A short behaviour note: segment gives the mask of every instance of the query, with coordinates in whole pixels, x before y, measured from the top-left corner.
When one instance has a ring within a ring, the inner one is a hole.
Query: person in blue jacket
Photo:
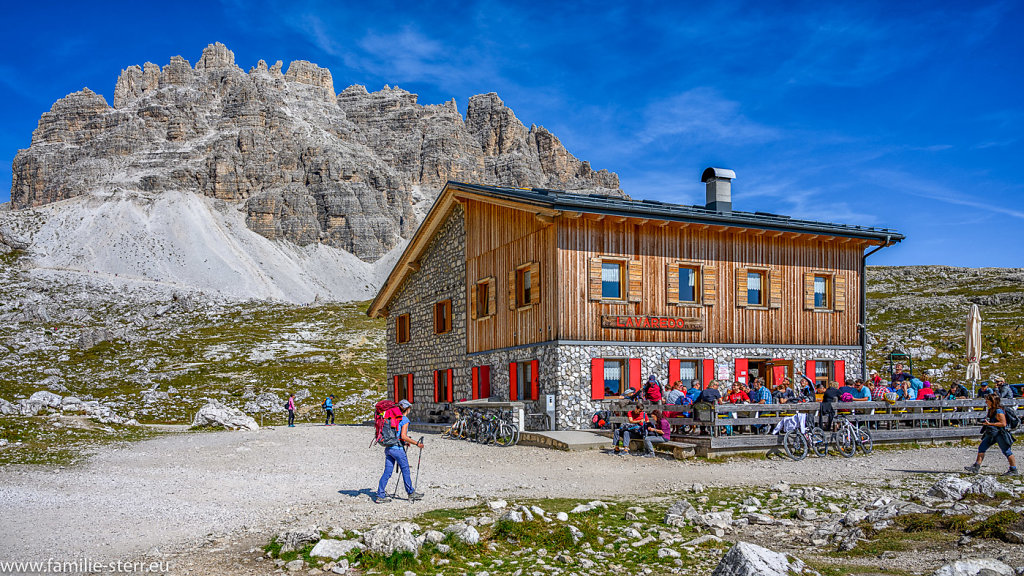
[[[322,406],[325,411],[326,416],[325,421],[325,426],[330,426],[334,425],[334,415],[333,406],[334,396],[330,394],[325,400]]]

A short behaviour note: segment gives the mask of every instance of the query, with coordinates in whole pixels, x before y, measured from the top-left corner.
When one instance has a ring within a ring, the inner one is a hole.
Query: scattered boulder
[[[680,558],[681,554],[677,551],[669,548],[660,548],[657,553],[659,558]]]
[[[86,329],[82,331],[77,342],[77,347],[82,350],[88,350],[103,342],[114,340],[115,335],[111,330],[104,328],[93,328],[91,329]]]
[[[433,543],[438,544],[444,541],[445,536],[442,532],[435,530],[430,530],[424,533],[424,537],[425,541]]]
[[[153,404],[162,401],[166,401],[170,399],[170,396],[167,392],[151,389],[142,392],[142,402],[145,404]]]
[[[816,520],[819,515],[817,511],[813,508],[802,508],[798,510],[797,515],[798,519],[805,521],[809,521]]]
[[[293,571],[297,571],[301,570],[305,568],[305,562],[301,559],[297,559],[289,562],[285,565],[285,569],[289,571],[289,572]]]
[[[65,394],[70,392],[68,388],[63,383],[60,377],[55,375],[51,375],[37,383],[37,386],[42,387],[57,393]]]
[[[271,392],[265,392],[256,396],[253,400],[246,403],[243,409],[245,413],[281,413],[286,412],[285,403],[287,402]]]
[[[499,518],[499,520],[510,521],[510,522],[519,523],[523,522],[523,516],[521,512],[514,510],[509,510],[502,514]]]
[[[665,519],[665,523],[672,526],[681,526],[688,522],[695,521],[700,515],[690,502],[686,500],[680,500],[670,506],[666,513]]]
[[[315,542],[320,539],[320,531],[315,525],[303,528],[295,529],[279,534],[276,541],[281,544],[283,551],[288,551],[301,549],[306,545]]]
[[[414,524],[406,522],[380,525],[365,533],[363,539],[368,551],[385,556],[389,556],[397,551],[408,551],[418,556],[420,543],[413,533],[418,527]]]
[[[59,408],[61,405],[61,396],[48,391],[37,391],[28,398],[20,401],[20,413],[25,416],[35,416],[45,408]]]
[[[0,399],[0,414],[5,415],[17,415],[21,413],[20,408],[16,405],[9,402],[1,398]]]
[[[805,567],[803,562],[797,559],[792,559],[786,555],[748,542],[738,542],[724,556],[711,576],[788,576],[792,574],[803,574]]]
[[[489,509],[494,510],[504,509],[507,505],[507,502],[504,500],[498,500],[492,501],[487,503]]]
[[[1013,568],[1000,561],[993,559],[975,559],[971,560],[962,560],[943,566],[934,572],[932,576],[1014,576],[1015,572]]]
[[[460,541],[468,545],[475,545],[479,543],[480,539],[480,534],[475,528],[464,523],[455,523],[448,526],[445,530],[446,533],[454,535]]]
[[[315,557],[321,557],[335,559],[346,555],[351,551],[355,549],[362,550],[366,548],[362,543],[352,540],[321,539],[310,552],[310,556]]]
[[[231,430],[243,429],[255,431],[260,428],[253,418],[234,408],[229,407],[216,400],[210,400],[196,414],[192,424],[192,428],[209,427],[221,427]]]
[[[973,484],[970,482],[956,476],[949,475],[936,482],[928,491],[926,495],[948,501],[958,501],[971,491]]]

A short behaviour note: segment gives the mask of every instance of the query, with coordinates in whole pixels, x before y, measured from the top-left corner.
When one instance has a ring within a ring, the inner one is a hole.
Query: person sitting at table
[[[856,391],[852,394],[854,401],[870,401],[872,398],[871,390],[863,380],[858,378],[856,379],[854,387]]]
[[[908,371],[905,370],[903,364],[897,363],[895,369],[892,373],[891,378],[891,383],[900,383],[905,380],[909,380],[911,376]]]
[[[643,439],[645,450],[644,457],[655,457],[655,452],[653,444],[670,441],[671,437],[668,419],[664,416],[660,410],[654,410],[651,414],[653,420],[646,425],[646,432]]]
[[[642,404],[638,403],[627,414],[628,422],[621,424],[614,429],[613,436],[613,448],[616,455],[620,454],[620,445],[624,439],[624,445],[622,451],[625,455],[629,455],[629,448],[631,435],[642,438],[644,435],[648,419]]]
[[[996,393],[989,387],[989,383],[986,381],[982,381],[977,391],[976,396],[978,398],[983,398],[991,394]]]
[[[934,390],[930,381],[924,381],[922,387],[918,392],[918,398],[922,400],[933,400],[937,398],[936,391]]]
[[[909,380],[903,380],[900,385],[900,389],[902,393],[901,400],[906,401],[912,401],[917,399],[917,393],[916,389],[912,386]]]
[[[876,386],[882,383],[882,380],[877,370],[872,369],[869,373],[869,379],[871,383],[872,387]]]
[[[697,379],[693,379],[690,384],[690,387],[686,394],[689,398],[691,404],[698,402],[703,390],[702,391],[701,381]]]
[[[733,404],[749,403],[750,401],[749,395],[745,392],[741,383],[734,383],[729,393],[726,397],[726,402]]]
[[[969,398],[969,392],[963,384],[959,383],[953,383],[947,393],[947,399],[965,399]]]
[[[888,385],[885,384],[879,379],[871,390],[871,399],[874,401],[883,401],[886,393],[891,391]]]
[[[775,403],[781,404],[796,403],[797,399],[795,394],[792,389],[792,382],[790,379],[786,378],[783,383],[779,384],[773,394],[773,399]]]
[[[680,397],[685,396],[685,392],[683,389],[683,385],[682,381],[677,381],[670,384],[670,388],[665,397],[665,402],[670,405],[679,403]]]

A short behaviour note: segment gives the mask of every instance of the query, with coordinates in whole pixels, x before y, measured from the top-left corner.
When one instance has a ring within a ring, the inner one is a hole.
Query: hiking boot
[[[424,495],[424,494],[418,492],[413,492],[408,494],[409,500],[414,502],[423,499]]]
[[[392,499],[389,497],[386,496],[382,497],[378,497],[375,499],[375,503],[380,504],[390,503]]]
[[[1006,472],[1001,476],[1020,476],[1020,473],[1017,468],[1013,467],[1015,468],[1011,468]]]
[[[645,458],[653,458],[657,456],[653,453],[647,453],[643,454],[644,459]]]
[[[979,464],[975,463],[975,464],[968,466],[965,467],[965,469],[968,473],[973,474],[977,474],[980,472],[980,468],[981,468]]]

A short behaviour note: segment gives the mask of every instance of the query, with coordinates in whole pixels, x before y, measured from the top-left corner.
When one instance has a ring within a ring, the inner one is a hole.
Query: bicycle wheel
[[[783,445],[786,453],[793,461],[799,461],[805,458],[808,452],[808,444],[806,439],[802,433],[796,429],[792,429],[786,433],[783,440]]]
[[[503,447],[507,447],[513,445],[516,440],[516,436],[514,428],[510,425],[506,423],[502,423],[497,429],[495,440],[496,445]]]
[[[813,428],[809,434],[809,442],[811,451],[814,453],[816,457],[823,457],[827,455],[827,451],[828,443],[823,430],[819,428]]]
[[[870,454],[873,449],[873,441],[869,431],[862,429],[857,429],[857,440],[858,438],[857,447],[866,455]]]
[[[845,428],[835,434],[834,439],[834,443],[838,452],[844,457],[849,458],[853,456],[856,450],[855,441],[853,434],[849,429]]]

